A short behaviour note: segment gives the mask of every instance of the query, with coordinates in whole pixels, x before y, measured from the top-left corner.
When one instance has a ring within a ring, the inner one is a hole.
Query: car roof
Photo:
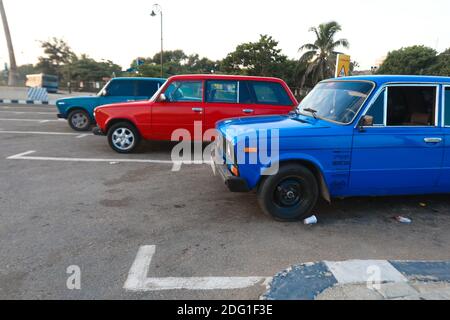
[[[386,83],[439,83],[450,84],[450,77],[428,76],[403,75],[368,75],[366,76],[355,76],[330,79],[328,80],[347,81],[353,80],[362,81],[369,81],[374,82],[378,85],[382,85]]]
[[[164,82],[168,79],[159,78],[141,77],[117,77],[112,79],[112,80],[117,81],[133,80],[142,81],[155,81]]]
[[[284,81],[278,78],[270,77],[249,76],[235,75],[210,74],[191,74],[189,75],[177,75],[170,78],[170,80],[238,80],[245,81],[243,80],[252,81],[270,81],[280,82]]]

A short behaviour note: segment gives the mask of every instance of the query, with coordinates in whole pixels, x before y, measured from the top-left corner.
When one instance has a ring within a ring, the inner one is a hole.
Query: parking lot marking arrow
[[[258,284],[264,285],[272,279],[267,277],[184,277],[148,278],[148,274],[151,262],[153,257],[156,252],[156,246],[141,246],[135,260],[130,270],[124,286],[125,290],[137,292],[173,290],[221,290],[242,289],[254,286]]]

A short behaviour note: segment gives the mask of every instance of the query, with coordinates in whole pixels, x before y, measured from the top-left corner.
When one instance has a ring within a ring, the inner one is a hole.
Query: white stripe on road
[[[142,291],[183,290],[222,290],[241,289],[251,287],[259,284],[264,285],[271,278],[263,277],[197,277],[177,278],[173,277],[161,278],[148,278],[148,274],[151,262],[156,250],[156,246],[142,246],[139,250],[135,260],[129,272],[128,277],[124,285],[124,289],[137,292]]]
[[[79,136],[81,135],[77,133],[73,133],[55,132],[49,132],[31,131],[6,131],[0,130],[0,134],[22,134],[41,135],[56,135],[75,136]]]
[[[18,160],[41,161],[69,162],[85,162],[104,163],[102,162],[111,163],[132,163],[155,164],[159,164],[178,165],[182,164],[184,165],[201,164],[212,164],[212,162],[205,162],[201,163],[194,161],[180,161],[162,160],[140,159],[115,159],[93,158],[79,158],[57,157],[49,157],[27,156],[34,153],[37,151],[28,151],[23,153],[16,155],[11,156],[5,159],[12,160]]]
[[[24,122],[37,122],[42,123],[53,122],[57,122],[64,121],[64,119],[51,120],[49,119],[16,119],[4,118],[0,118],[0,121],[7,121]]]
[[[0,110],[0,113],[4,113],[20,115],[25,114],[31,114],[48,115],[56,115],[56,113],[54,112],[34,112],[16,111],[8,111]]]

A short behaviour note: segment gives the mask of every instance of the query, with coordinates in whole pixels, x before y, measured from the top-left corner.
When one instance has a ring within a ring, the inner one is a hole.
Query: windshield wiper
[[[318,111],[314,109],[310,108],[306,108],[304,109],[303,110],[303,111],[310,112],[313,116],[316,120],[317,119],[317,115]]]

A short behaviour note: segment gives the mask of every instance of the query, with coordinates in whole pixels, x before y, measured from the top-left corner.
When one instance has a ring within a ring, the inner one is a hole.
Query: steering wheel
[[[349,122],[355,117],[357,113],[353,109],[349,108],[347,108],[344,113],[343,118],[344,122],[348,123]]]

